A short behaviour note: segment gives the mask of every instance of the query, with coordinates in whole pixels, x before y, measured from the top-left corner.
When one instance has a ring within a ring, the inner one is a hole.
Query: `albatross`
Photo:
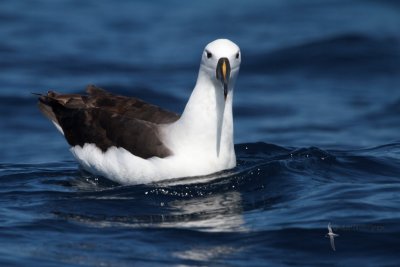
[[[74,94],[61,94],[51,91],[39,96],[39,108],[46,117],[53,122],[57,129],[64,135],[72,153],[83,169],[95,175],[102,176],[121,184],[137,184],[154,182],[166,179],[206,175],[236,167],[236,157],[234,148],[232,104],[234,87],[241,63],[241,53],[239,47],[228,39],[218,39],[208,44],[202,54],[198,78],[190,97],[181,115],[166,110],[138,99],[114,94],[92,85],[87,87],[86,95]]]

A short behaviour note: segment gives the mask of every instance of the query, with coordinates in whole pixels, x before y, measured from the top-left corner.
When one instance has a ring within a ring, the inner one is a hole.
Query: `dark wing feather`
[[[139,119],[145,121],[152,122],[157,124],[166,123],[170,123],[175,121],[179,119],[179,115],[175,113],[162,109],[159,107],[148,103],[140,99],[127,97],[118,95],[114,95],[102,89],[92,85],[89,85],[86,90],[88,94],[87,103],[90,106],[102,108],[114,113],[128,117],[133,118]]]
[[[146,158],[155,156],[160,157],[165,157],[171,155],[171,151],[164,146],[159,136],[158,124],[165,123],[170,123],[180,118],[177,114],[167,111],[138,99],[114,95],[94,86],[89,86],[87,90],[88,95],[63,95],[51,92],[39,98],[39,107],[46,116],[60,125],[64,132],[65,137],[71,146],[77,145],[82,146],[86,143],[93,143],[105,152],[110,146],[122,147],[139,157]]]

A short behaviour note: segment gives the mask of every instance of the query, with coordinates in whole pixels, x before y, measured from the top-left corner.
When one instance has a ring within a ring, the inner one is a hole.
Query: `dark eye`
[[[212,57],[212,53],[211,53],[207,51],[206,50],[206,54],[207,58],[211,58]]]
[[[236,57],[236,59],[238,59],[240,55],[239,52],[237,52]]]

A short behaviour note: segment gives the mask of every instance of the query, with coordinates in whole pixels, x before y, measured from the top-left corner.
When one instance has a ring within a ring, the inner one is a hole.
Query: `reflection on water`
[[[68,212],[69,208],[63,209],[61,205],[54,213],[57,216],[82,223],[86,223],[98,227],[108,227],[119,226],[136,228],[141,227],[180,228],[195,229],[200,231],[213,232],[230,232],[247,231],[244,224],[241,192],[235,191],[217,192],[202,189],[192,192],[186,185],[180,188],[168,187],[151,188],[146,187],[133,195],[129,193],[126,195],[119,193],[118,188],[109,190],[105,189],[98,191],[91,191],[77,198],[83,200],[100,201],[113,203],[131,201],[134,206],[135,198],[145,196],[152,199],[155,206],[151,206],[154,212],[149,211],[145,212],[135,211],[135,214],[129,214],[129,211],[123,211],[113,216],[97,214],[93,214],[90,210],[86,210],[84,203],[80,208],[80,213],[74,213]],[[80,182],[74,182],[74,186],[78,185],[82,189],[86,190],[97,185],[91,181],[87,182],[80,180]],[[162,212],[158,211],[162,208]]]
[[[192,247],[189,249],[177,252],[176,252],[172,255],[180,259],[186,260],[205,261],[205,262],[212,261],[215,259],[222,258],[226,257],[232,254],[239,253],[241,249],[234,248],[233,246],[225,245],[220,245],[216,246],[203,246],[205,247],[197,246]]]
[[[218,194],[214,194],[201,198],[197,198],[185,200],[175,200],[169,203],[169,207],[173,208],[172,216],[177,215],[181,218],[179,221],[162,223],[160,227],[174,227],[196,229],[203,231],[218,232],[230,232],[245,231],[247,230],[244,224],[243,215],[241,194],[235,191]]]

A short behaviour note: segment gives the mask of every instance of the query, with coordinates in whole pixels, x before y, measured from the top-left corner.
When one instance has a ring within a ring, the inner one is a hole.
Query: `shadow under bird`
[[[71,152],[83,168],[91,173],[105,177],[119,183],[126,184],[148,183],[165,179],[205,175],[236,167],[236,158],[234,149],[232,105],[234,87],[241,63],[241,52],[237,45],[226,39],[218,39],[208,44],[203,52],[198,76],[196,84],[181,116],[136,98],[115,95],[95,86],[87,86],[86,95],[72,94],[61,94],[51,91],[39,97],[39,107],[43,114],[54,123],[57,128],[65,137],[70,146]]]

